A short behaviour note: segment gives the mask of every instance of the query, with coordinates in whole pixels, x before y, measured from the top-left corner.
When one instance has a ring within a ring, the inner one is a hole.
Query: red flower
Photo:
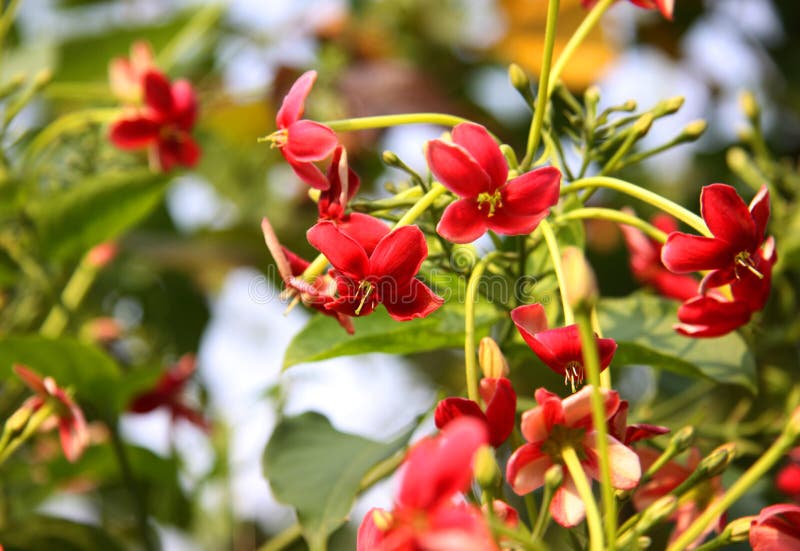
[[[637,441],[650,438],[668,433],[670,430],[666,427],[647,424],[641,424],[627,425],[627,416],[629,405],[628,400],[622,400],[617,410],[608,420],[608,433],[627,446]]]
[[[693,297],[697,294],[698,281],[688,275],[675,274],[666,269],[661,260],[662,243],[648,237],[640,230],[632,226],[620,225],[630,256],[630,268],[637,281],[656,290],[661,295],[683,301]],[[667,233],[675,232],[678,227],[674,219],[664,214],[658,214],[651,220],[652,224],[659,229]]]
[[[197,108],[195,94],[191,84],[185,80],[179,80],[172,84],[160,73],[154,70],[150,70],[145,73],[143,80],[145,106],[132,116],[126,116],[112,124],[110,131],[110,140],[118,147],[125,150],[149,149],[153,162],[163,171],[169,171],[176,165],[193,167],[199,159],[201,150],[190,134],[196,120]]]
[[[399,321],[405,321],[428,315],[443,304],[443,299],[415,277],[428,252],[424,236],[417,226],[405,226],[392,231],[380,239],[372,253],[368,253],[364,245],[345,233],[332,222],[322,220],[307,232],[308,242],[325,255],[334,268],[338,298],[325,304],[326,308],[351,316],[368,315],[379,303],[383,303],[391,317]]]
[[[641,8],[648,9],[658,9],[665,18],[669,20],[673,19],[674,4],[675,0],[630,0],[631,3]],[[598,0],[582,0],[582,4],[585,8],[589,8],[595,5]]]
[[[490,229],[498,233],[508,235],[521,235],[531,233],[558,200],[561,174],[553,167],[542,168],[524,174],[507,182],[508,166],[500,149],[484,127],[473,123],[461,123],[452,130],[453,144],[439,139],[427,142],[426,155],[431,171],[444,186],[461,198],[447,207],[437,227],[437,232],[448,240],[457,243],[470,243]]]
[[[462,501],[456,501],[468,488],[473,475],[472,470],[473,457],[478,449],[487,442],[487,430],[481,421],[466,417],[449,424],[437,437],[426,438],[415,445],[406,458],[395,506],[391,512],[375,508],[366,514],[358,530],[357,551],[441,551],[445,550],[492,551],[498,549],[478,508]]]
[[[674,461],[669,462],[655,473],[652,479],[642,485],[633,495],[633,503],[637,510],[643,510],[660,498],[668,494],[676,488],[696,470],[701,458],[698,448],[692,448],[689,452],[686,466],[681,465]],[[690,493],[683,496],[677,509],[669,518],[676,523],[669,542],[675,541],[707,507],[722,498],[724,492],[721,482],[721,477],[717,476],[701,483]],[[641,463],[642,470],[646,471],[661,454],[650,448],[637,449]],[[725,524],[725,516],[721,515],[717,522],[709,526],[687,549],[693,549],[699,545],[712,530],[721,531]]]
[[[185,404],[182,398],[182,393],[185,385],[192,376],[196,368],[195,357],[191,354],[184,354],[176,364],[163,374],[153,389],[139,395],[133,399],[128,408],[132,413],[147,413],[161,407],[166,407],[170,411],[173,421],[182,418],[202,429],[209,430],[210,425],[201,412],[195,410]]]
[[[516,408],[516,395],[510,381],[504,378],[483,378],[480,383],[480,394],[486,406],[485,413],[476,402],[465,398],[457,397],[449,397],[439,402],[435,410],[434,418],[437,428],[442,429],[455,419],[465,416],[472,416],[483,420],[488,427],[490,444],[494,447],[499,447],[507,439],[514,427]]]
[[[136,104],[142,102],[143,89],[142,89],[145,72],[155,68],[153,52],[149,44],[145,41],[137,41],[131,45],[129,58],[119,57],[112,60],[109,65],[109,80],[112,93],[125,103]]]
[[[14,371],[30,389],[37,394],[27,399],[22,407],[36,412],[49,401],[54,401],[56,405],[55,417],[57,421],[62,448],[65,456],[70,462],[74,462],[82,453],[88,444],[89,437],[85,418],[80,408],[63,389],[58,386],[52,377],[42,377],[32,370],[22,365],[17,364],[13,366]]]
[[[763,509],[755,520],[751,524],[749,536],[749,541],[753,551],[786,551],[800,549],[800,506],[786,504],[771,505]]]
[[[776,475],[775,484],[779,491],[789,496],[796,501],[800,502],[800,446],[792,450],[789,454],[791,462],[780,470]]]
[[[299,178],[312,187],[323,190],[328,188],[329,182],[314,163],[329,157],[338,144],[335,133],[330,128],[315,121],[301,120],[304,110],[304,103],[317,77],[316,71],[308,71],[299,77],[285,97],[276,117],[276,123],[279,130],[270,136],[273,146],[279,148],[282,154]]]
[[[581,383],[585,378],[582,350],[578,329],[575,324],[560,328],[548,329],[547,321],[543,306],[537,303],[518,307],[511,311],[511,318],[525,341],[542,362],[555,372],[565,377],[565,384],[570,383],[574,389],[576,383]],[[610,365],[617,346],[613,339],[595,337],[599,354],[601,371],[605,369]]]
[[[667,268],[677,273],[711,270],[701,284],[701,290],[723,286],[749,273],[759,278],[763,276],[756,267],[759,247],[763,244],[769,213],[769,194],[766,186],[762,187],[748,207],[732,187],[724,184],[713,184],[703,188],[701,195],[701,214],[714,237],[706,237],[674,232],[670,234],[662,250],[662,261]]]
[[[597,434],[593,426],[591,408],[591,386],[587,386],[564,400],[540,387],[534,395],[539,406],[523,413],[521,425],[522,434],[528,442],[516,450],[507,463],[506,476],[508,482],[517,494],[523,495],[535,490],[543,485],[546,472],[551,465],[564,463],[561,457],[563,447],[572,447],[580,459],[585,473],[592,478],[600,480],[597,444]],[[609,434],[607,436],[612,485],[618,489],[632,489],[638,484],[641,474],[639,459],[635,452]],[[550,511],[556,522],[566,527],[576,526],[585,517],[585,506],[578,494],[572,477],[565,468],[563,482],[556,492],[550,506]],[[603,396],[607,420],[615,414],[620,404],[619,395],[614,391],[600,389]]]

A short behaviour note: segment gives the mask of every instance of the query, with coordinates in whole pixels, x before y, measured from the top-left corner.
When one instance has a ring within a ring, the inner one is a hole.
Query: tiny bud
[[[382,154],[382,159],[384,163],[390,166],[397,166],[400,162],[399,158],[397,154],[389,150],[385,150]]]
[[[34,78],[34,87],[39,88],[47,84],[51,80],[53,76],[53,70],[46,68],[38,71]]]
[[[648,549],[652,544],[652,539],[648,536],[640,536],[637,541],[638,549]]]
[[[751,121],[757,121],[760,116],[760,107],[754,94],[750,91],[744,91],[740,96],[739,100],[741,109]]]
[[[658,499],[643,512],[642,517],[637,524],[637,531],[644,532],[654,525],[664,520],[674,512],[678,505],[679,499],[675,496],[669,494]]]
[[[484,337],[479,344],[478,354],[479,364],[485,377],[490,378],[494,378],[507,377],[509,373],[509,366],[507,361],[496,342],[490,337]]]
[[[735,457],[736,453],[736,447],[734,443],[727,443],[718,447],[698,463],[697,471],[705,471],[707,478],[714,477],[722,473],[728,467]]]
[[[733,147],[726,153],[726,161],[730,169],[735,172],[745,169],[749,163],[748,154],[742,147]]]
[[[739,140],[746,143],[751,142],[754,136],[752,129],[746,127],[742,127],[737,130],[737,136]]]
[[[646,135],[652,125],[654,120],[654,116],[650,113],[646,113],[636,120],[632,126],[632,130],[640,137]]]
[[[692,141],[697,139],[707,130],[707,122],[702,119],[698,119],[687,124],[684,128],[679,137],[680,140],[685,141]]]
[[[95,246],[87,253],[86,262],[90,265],[98,269],[102,268],[109,264],[116,256],[119,250],[117,245],[113,242],[109,241]]]
[[[512,85],[523,97],[531,106],[535,103],[531,90],[530,81],[526,73],[520,66],[515,63],[509,65],[508,73],[510,81]]]
[[[493,488],[501,479],[501,474],[494,455],[493,448],[487,444],[479,448],[475,454],[473,463],[474,467],[474,476],[479,485],[483,488]]]
[[[676,96],[660,102],[656,110],[662,114],[672,114],[676,112],[684,105],[685,99],[683,96]]]
[[[507,144],[501,144],[500,149],[504,156],[510,168],[515,169],[519,166],[519,163],[515,151]]]
[[[562,262],[565,279],[565,293],[568,305],[575,310],[583,308],[588,310],[596,303],[598,296],[598,287],[594,273],[580,248],[570,246],[565,248],[562,255]]]
[[[391,528],[394,519],[392,514],[388,511],[381,509],[374,509],[372,512],[372,518],[373,522],[378,530],[384,532]]]
[[[600,99],[600,89],[594,85],[590,85],[586,90],[584,94],[584,100],[587,106],[596,106]]]
[[[554,490],[560,486],[563,480],[563,469],[561,465],[555,464],[550,467],[546,470],[544,479],[546,487],[552,490]]]
[[[628,100],[621,105],[621,110],[624,111],[631,112],[637,109],[638,105],[636,101],[631,99],[632,100]]]
[[[728,524],[725,528],[721,536],[725,536],[727,541],[732,543],[746,541],[749,537],[750,528],[752,521],[756,519],[756,516],[749,516],[736,519]]]
[[[33,412],[32,408],[24,405],[21,408],[12,413],[12,415],[6,420],[5,425],[6,430],[12,433],[18,432],[22,430],[28,422]]]
[[[674,448],[677,452],[681,452],[689,448],[693,444],[696,433],[694,426],[685,426],[674,434],[670,441],[670,446]]]

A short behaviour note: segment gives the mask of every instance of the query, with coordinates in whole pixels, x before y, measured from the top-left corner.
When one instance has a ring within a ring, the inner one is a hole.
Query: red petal
[[[47,395],[49,393],[44,384],[43,377],[31,369],[21,364],[16,364],[12,367],[14,371],[21,380],[32,390],[39,395]]]
[[[562,405],[564,413],[564,424],[570,427],[583,427],[588,428],[593,426],[591,407],[591,399],[592,387],[588,385],[577,392],[569,396],[562,401]],[[619,407],[621,401],[618,392],[602,388],[600,391],[603,400],[605,415],[607,419],[613,416]]]
[[[583,363],[582,351],[578,331],[575,325],[551,329],[537,333],[533,339],[526,341],[538,357],[550,368],[559,374],[564,375],[566,367],[571,362]]]
[[[515,423],[517,396],[510,381],[505,378],[499,378],[491,381],[485,378],[481,381],[480,386],[483,395],[485,387],[490,385],[494,387],[490,400],[486,400],[486,418],[488,423],[490,435],[490,444],[495,447],[499,447],[510,435],[514,427]]]
[[[372,254],[378,242],[390,232],[389,226],[382,221],[370,215],[359,213],[353,213],[348,216],[346,220],[339,222],[338,226],[342,232],[354,239],[363,246],[368,256]]]
[[[633,489],[638,485],[642,472],[639,458],[634,451],[610,435],[607,435],[608,452],[611,474],[611,483],[614,488],[624,490]],[[601,480],[599,469],[599,461],[584,463],[584,467],[595,480]],[[586,434],[585,443],[590,451],[596,453],[597,449],[596,441],[597,433],[592,432]]]
[[[670,234],[661,252],[661,259],[664,265],[670,270],[677,273],[686,273],[695,271],[712,270],[726,267],[734,262],[734,257],[741,250],[734,250],[729,243],[719,239],[697,236],[676,232]]]
[[[461,199],[450,204],[445,210],[437,227],[437,232],[446,239],[454,243],[464,244],[469,243],[477,239],[487,231],[487,225],[485,215],[479,210],[476,202],[472,199]]]
[[[509,459],[506,468],[506,478],[509,484],[517,495],[523,495],[535,490],[544,484],[544,476],[548,468],[553,465],[552,459],[541,451],[538,445],[532,444],[525,444],[516,450]]]
[[[762,240],[765,234],[768,221],[770,214],[770,197],[768,189],[764,184],[748,206],[755,224],[755,235],[758,240]]]
[[[652,217],[651,221],[652,225],[663,232],[668,234],[674,232],[678,230],[678,224],[676,220],[671,216],[663,213],[658,213]]]
[[[658,293],[666,297],[675,299],[681,301],[687,300],[698,294],[698,281],[691,276],[676,274],[667,271],[666,269],[662,269],[653,275],[647,283],[653,287]]]
[[[452,134],[453,142],[463,147],[485,171],[489,177],[493,189],[498,188],[507,182],[508,170],[507,162],[498,145],[483,126],[473,123],[461,123],[454,127]]]
[[[553,426],[559,424],[565,424],[564,412],[561,399],[559,396],[549,392],[543,388],[538,388],[535,394],[535,398],[539,406],[526,411],[522,416],[520,428],[523,435],[526,440],[532,443],[540,443],[548,437]]]
[[[199,146],[190,135],[186,134],[179,140],[172,140],[159,142],[159,152],[161,161],[165,171],[167,171],[175,164],[189,168],[194,167],[199,160],[202,152]],[[164,162],[167,158],[169,162],[169,166],[165,166]]]
[[[597,343],[600,363],[601,371],[607,368],[610,364],[617,348],[617,344],[613,339],[607,338],[598,338],[595,333],[595,339]]]
[[[174,103],[175,115],[175,120],[181,129],[188,131],[192,129],[195,123],[197,112],[197,103],[194,90],[190,82],[182,79],[175,82],[172,87],[172,95]]]
[[[486,417],[478,404],[471,400],[460,397],[449,397],[440,401],[437,405],[434,412],[434,418],[435,424],[438,429],[442,429],[455,419],[465,416],[471,416],[486,421]]]
[[[404,289],[409,281],[416,275],[428,254],[428,250],[423,233],[416,225],[400,227],[390,232],[379,241],[370,257],[369,264],[370,274],[380,278],[380,284],[390,285],[396,289]]]
[[[561,173],[555,167],[544,167],[526,173],[510,181],[501,189],[502,197],[502,211],[516,216],[529,215],[537,215],[547,211],[559,201]]]
[[[376,526],[374,518],[376,514],[390,516],[390,513],[380,508],[372,508],[365,515],[359,528],[357,536],[357,551],[373,551],[380,548],[380,544],[384,539],[385,532]]]
[[[728,284],[736,279],[736,269],[732,266],[728,266],[724,268],[710,271],[700,282],[699,291],[700,294],[705,294],[711,289],[717,288]],[[695,293],[691,298],[699,293]]]
[[[142,117],[134,117],[136,118],[122,119],[117,121],[111,125],[109,138],[114,145],[122,149],[129,150],[139,149],[147,146],[154,142],[158,137],[160,129],[160,125],[156,122],[148,118]]]
[[[501,208],[492,216],[485,219],[486,225],[491,229],[497,233],[505,235],[525,235],[531,233],[548,214],[548,210],[529,216],[517,216],[511,215]]]
[[[276,117],[276,121],[279,128],[286,128],[293,123],[297,121],[302,117],[304,110],[304,103],[316,79],[317,75],[316,71],[311,70],[306,72],[297,79],[285,97],[279,110]]]
[[[76,405],[70,409],[69,415],[59,417],[59,434],[63,452],[68,461],[73,462],[77,460],[88,444],[88,431],[85,419],[81,410]]]
[[[317,122],[305,120],[301,120],[290,125],[287,129],[287,141],[282,150],[285,156],[297,162],[310,162],[323,160],[332,154],[338,145],[338,140],[334,132],[328,127]]]
[[[655,0],[658,8],[664,17],[669,20],[672,20],[673,16],[674,8],[674,0]]]
[[[776,487],[783,493],[791,496],[800,495],[800,464],[790,464],[779,471],[776,476],[775,481]]]
[[[443,304],[444,300],[436,294],[420,280],[412,279],[408,288],[400,293],[396,301],[390,294],[390,300],[387,300],[386,294],[381,291],[381,301],[384,305],[392,318],[398,321],[408,321],[412,319],[425,317],[437,309]]]
[[[712,184],[704,187],[701,193],[701,213],[712,234],[717,238],[727,242],[738,249],[737,252],[743,250],[750,250],[759,244],[755,242],[756,228],[753,218],[747,206],[733,187],[725,184]]]
[[[492,191],[492,183],[488,174],[468,152],[460,146],[437,139],[428,142],[425,152],[431,172],[448,189],[461,197],[477,197],[480,193]]]
[[[286,156],[285,150],[281,148],[281,151],[293,170],[300,180],[316,189],[325,190],[329,188],[329,183],[326,177],[317,166],[310,162],[298,162]]]
[[[745,324],[749,321],[751,313],[746,303],[735,301],[723,301],[707,296],[699,296],[684,303],[678,310],[678,318],[682,323],[675,326],[676,331],[684,335],[694,337],[712,337],[724,335]]]
[[[374,311],[378,303],[373,294],[364,299],[363,294],[344,295],[337,299],[325,303],[324,308],[328,311],[350,317],[357,317],[369,315]]]
[[[573,480],[569,473],[564,473],[564,479],[561,485],[555,493],[550,506],[550,512],[556,522],[562,526],[568,528],[578,525],[585,518],[585,507],[583,502],[579,496]]]
[[[144,77],[144,96],[146,104],[157,113],[160,118],[171,118],[174,112],[175,106],[173,98],[172,88],[167,78],[159,72],[154,70],[149,70]]]
[[[307,231],[307,238],[310,244],[322,253],[335,268],[344,274],[360,281],[366,276],[369,268],[369,260],[363,247],[351,237],[345,234],[331,222],[321,221]]]

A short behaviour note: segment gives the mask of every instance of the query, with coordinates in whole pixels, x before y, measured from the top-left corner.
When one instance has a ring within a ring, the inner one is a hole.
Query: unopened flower
[[[122,57],[114,58],[109,65],[109,80],[112,93],[125,103],[134,104],[140,104],[143,98],[143,83],[145,72],[155,68],[153,53],[149,43],[145,41],[137,41],[131,45],[129,58]]]
[[[55,403],[56,408],[53,416],[57,421],[61,444],[65,457],[73,463],[82,453],[88,444],[89,439],[86,421],[80,408],[64,390],[60,388],[52,377],[43,377],[34,371],[22,365],[16,364],[13,368],[18,377],[36,394],[25,401],[22,408],[37,411],[48,402]]]
[[[539,406],[523,413],[521,427],[522,433],[527,442],[513,453],[507,464],[506,477],[513,490],[521,496],[533,491],[545,484],[545,474],[552,465],[563,465],[562,453],[565,448],[572,448],[576,453],[587,476],[600,480],[597,435],[592,419],[591,402],[592,386],[587,386],[564,400],[543,388],[536,390],[535,397]],[[641,468],[637,454],[611,435],[606,434],[612,486],[623,490],[635,488],[641,477]],[[585,506],[578,494],[573,478],[565,467],[562,481],[551,502],[550,511],[554,519],[564,527],[576,526],[585,517]],[[614,416],[620,404],[619,395],[614,391],[601,388],[606,420]]]
[[[800,549],[800,506],[785,504],[780,504],[763,508],[756,519],[752,521],[749,534],[749,541],[753,551],[786,551]]]
[[[658,9],[665,18],[672,21],[675,0],[628,0],[633,4],[641,8],[650,10],[654,9]],[[598,0],[582,0],[582,4],[585,8],[589,8],[595,5]]]
[[[469,399],[458,397],[448,397],[439,402],[434,413],[436,427],[442,429],[454,420],[464,416],[470,416],[478,418],[485,422],[489,430],[489,441],[492,446],[499,447],[508,437],[514,428],[517,397],[509,379],[502,378],[483,378],[480,383],[480,391],[481,397],[486,405],[485,409],[481,409],[480,405]]]
[[[558,201],[561,173],[553,167],[546,167],[528,172],[508,181],[508,164],[499,147],[484,127],[473,123],[461,123],[452,130],[452,143],[439,139],[428,141],[425,154],[432,173],[446,187],[461,198],[446,208],[437,227],[437,232],[453,243],[470,243],[489,230],[506,235],[521,235],[531,233]]]

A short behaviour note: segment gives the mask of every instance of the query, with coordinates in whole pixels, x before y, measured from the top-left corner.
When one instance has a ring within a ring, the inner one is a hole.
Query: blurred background
[[[309,410],[321,411],[341,430],[381,439],[394,435],[433,405],[441,388],[458,389],[461,359],[457,353],[423,354],[408,358],[369,355],[296,366],[281,375],[283,352],[310,315],[298,307],[286,315],[274,284],[278,280],[258,227],[266,214],[286,246],[310,258],[312,252],[303,235],[316,218],[316,207],[277,151],[255,140],[274,131],[276,110],[292,82],[305,70],[316,69],[320,75],[307,105],[307,117],[318,120],[419,111],[447,112],[478,121],[520,152],[529,126],[529,108],[507,81],[508,62],[518,62],[536,82],[541,58],[546,0],[233,0],[223,5],[186,1],[25,0],[14,25],[2,71],[7,75],[49,66],[55,75],[42,100],[28,106],[22,119],[29,128],[93,101],[108,101],[107,66],[113,57],[126,55],[133,40],[146,39],[161,53],[180,33],[188,46],[175,53],[169,76],[190,78],[202,101],[197,133],[204,154],[196,170],[174,178],[163,206],[120,243],[120,257],[99,278],[87,300],[87,310],[113,319],[122,331],[107,347],[132,364],[168,362],[187,352],[197,352],[199,369],[192,399],[207,406],[215,426],[210,436],[187,423],[172,424],[168,413],[128,416],[123,423],[125,439],[152,452],[161,474],[151,490],[161,504],[155,512],[166,549],[252,549],[293,522],[291,511],[275,502],[261,471],[261,453],[278,416]],[[656,123],[640,145],[645,150],[669,141],[691,120],[706,118],[710,128],[699,142],[678,146],[635,167],[625,177],[694,208],[701,186],[714,182],[738,183],[725,164],[725,150],[740,141],[744,118],[737,99],[743,90],[752,90],[762,104],[764,132],[773,151],[796,165],[800,146],[800,13],[795,0],[677,0],[673,22],[620,0],[562,74],[566,84],[578,97],[591,82],[600,87],[602,108],[634,99],[645,109],[670,96],[686,97],[681,111]],[[385,195],[384,186],[405,176],[379,162],[383,150],[395,151],[409,166],[425,173],[422,144],[443,132],[439,127],[411,126],[341,135],[367,198]],[[612,226],[597,223],[589,233],[592,257],[604,295],[624,295],[635,288],[619,232]],[[83,497],[66,488],[36,508],[91,523],[112,514],[106,501]],[[556,49],[562,47],[584,15],[580,0],[563,0]],[[363,495],[352,517],[356,526],[369,506],[390,506],[392,480]],[[655,391],[641,372],[634,388],[642,397]],[[354,548],[351,528],[337,535],[342,549]]]

